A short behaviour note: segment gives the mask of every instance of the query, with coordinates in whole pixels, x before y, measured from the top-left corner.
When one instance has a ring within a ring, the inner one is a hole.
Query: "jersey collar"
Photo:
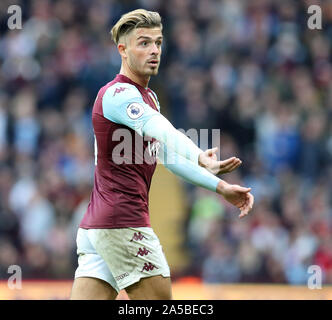
[[[125,82],[135,85],[135,86],[143,89],[146,90],[149,88],[147,86],[146,88],[133,81],[128,77],[122,74],[117,74],[115,79],[120,82]]]

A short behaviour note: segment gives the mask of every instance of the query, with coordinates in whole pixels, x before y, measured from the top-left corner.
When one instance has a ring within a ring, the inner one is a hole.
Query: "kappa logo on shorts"
[[[159,269],[159,268],[154,265],[153,264],[149,262],[150,263],[144,263],[144,266],[141,272],[145,271],[143,270],[148,271],[152,271],[154,268]]]
[[[142,248],[144,249],[139,248],[139,252],[138,250],[136,257],[139,255],[142,256],[150,254],[148,253],[152,253],[152,252],[144,247]]]
[[[141,232],[138,232],[138,235],[135,231],[133,238],[129,241],[132,242],[134,239],[135,241],[142,240],[143,240],[143,238],[147,239],[143,234],[142,236]]]

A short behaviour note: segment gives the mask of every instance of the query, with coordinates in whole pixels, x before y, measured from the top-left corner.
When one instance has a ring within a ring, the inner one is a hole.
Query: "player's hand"
[[[218,161],[216,153],[218,149],[216,146],[215,148],[209,149],[208,149],[200,154],[198,160],[199,165],[203,167],[213,174],[216,175],[228,173],[233,171],[239,167],[242,163],[242,161],[236,157],[232,157],[228,159],[222,161]]]
[[[217,193],[221,194],[225,199],[226,200],[235,206],[239,208],[241,212],[238,218],[242,218],[248,214],[252,208],[253,207],[254,199],[253,195],[250,192],[251,188],[247,188],[236,185],[229,184],[221,179],[217,187]]]

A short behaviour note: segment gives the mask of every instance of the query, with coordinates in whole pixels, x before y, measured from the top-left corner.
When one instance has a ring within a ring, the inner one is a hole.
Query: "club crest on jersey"
[[[127,113],[130,118],[133,119],[137,119],[142,116],[142,115],[144,112],[144,108],[141,104],[137,103],[133,103],[129,105],[128,105],[127,109]]]

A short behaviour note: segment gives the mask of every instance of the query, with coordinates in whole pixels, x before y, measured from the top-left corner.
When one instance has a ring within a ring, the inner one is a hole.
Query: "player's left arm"
[[[198,163],[198,165],[204,168],[214,175],[218,175],[228,173],[233,171],[237,169],[242,163],[242,161],[236,157],[232,157],[228,159],[218,161],[216,153],[219,148],[208,149],[204,151],[194,144],[195,143],[188,138],[187,137],[186,144],[190,145],[194,149],[198,150],[199,153],[197,162],[193,161],[195,164]],[[173,151],[177,153],[178,155],[183,156],[179,150],[184,149],[184,142],[180,139],[179,143],[178,148],[174,148]],[[157,95],[150,89],[152,93],[152,97],[158,109],[160,114],[160,104]],[[163,127],[163,123],[155,123],[155,127],[159,129]],[[173,130],[167,130],[169,136]],[[188,157],[185,158],[189,159]]]
[[[176,153],[173,149],[169,148],[165,145],[161,145],[158,157],[161,163],[170,171],[188,182],[204,188],[222,195],[230,203],[239,208],[241,212],[239,216],[241,218],[248,214],[252,208],[254,201],[254,197],[250,192],[251,188],[246,188],[236,185],[229,184],[225,181],[217,177],[202,167]]]
[[[102,99],[103,116],[112,122],[124,125],[136,131],[139,135],[152,137],[165,144],[179,154],[191,161],[205,168],[214,174],[219,174],[229,172],[237,168],[239,164],[239,159],[231,158],[224,161],[218,161],[211,155],[204,152],[188,137],[173,126],[160,112],[160,108],[159,101],[156,105],[159,111],[155,110],[145,103],[139,90],[133,85],[126,83],[116,83],[106,89]],[[155,98],[158,99],[154,93]]]

